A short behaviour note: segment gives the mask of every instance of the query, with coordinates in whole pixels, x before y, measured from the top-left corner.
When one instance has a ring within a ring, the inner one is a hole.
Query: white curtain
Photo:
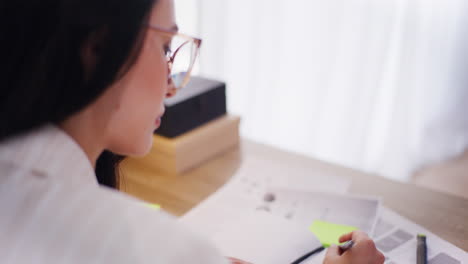
[[[465,0],[199,0],[191,1],[196,8],[196,31],[204,40],[199,67],[199,74],[227,81],[229,112],[242,115],[242,133],[244,137],[328,161],[402,180],[408,180],[412,171],[425,164],[450,157],[459,153],[468,145],[468,117],[465,106],[468,102],[468,94],[463,76],[463,63],[468,44],[464,40],[468,24]]]

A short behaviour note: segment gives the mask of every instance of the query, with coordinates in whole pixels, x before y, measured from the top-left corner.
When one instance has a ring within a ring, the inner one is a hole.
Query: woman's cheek
[[[147,95],[151,94],[154,95],[153,99],[157,99],[159,104],[163,100],[167,91],[168,82],[167,77],[168,79],[168,74],[167,63],[165,58],[160,56],[159,57],[153,56],[153,60],[146,62],[145,73],[147,82],[144,87],[147,87]]]

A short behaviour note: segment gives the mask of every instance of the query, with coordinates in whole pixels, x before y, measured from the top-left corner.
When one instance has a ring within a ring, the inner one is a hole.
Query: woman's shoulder
[[[208,240],[188,229],[174,217],[161,210],[156,210],[139,200],[122,193],[103,187],[101,191],[107,198],[102,200],[108,200],[115,204],[119,211],[119,225],[125,230],[120,230],[120,237],[125,238],[131,237],[133,241],[131,243],[139,246],[133,247],[135,256],[151,255],[154,254],[151,258],[155,258],[161,257],[162,263],[190,263],[197,259],[196,263],[225,263],[224,258],[221,258],[217,249]]]
[[[6,256],[6,263],[149,263],[189,263],[196,259],[201,259],[200,263],[224,263],[224,260],[208,241],[194,234],[176,221],[174,217],[160,210],[155,210],[147,206],[144,202],[114,190],[93,185],[74,186],[57,182],[50,182],[37,176],[7,177],[0,187],[0,207],[3,211],[0,220],[0,233],[4,234],[0,239],[0,244],[9,246],[0,249],[0,255]],[[3,165],[2,169],[10,167],[9,174],[30,174],[34,172]]]

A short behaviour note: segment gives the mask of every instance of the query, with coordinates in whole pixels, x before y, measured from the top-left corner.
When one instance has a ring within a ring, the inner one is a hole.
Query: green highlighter
[[[341,225],[327,222],[323,221],[314,221],[312,225],[308,229],[318,238],[322,245],[326,248],[333,244],[339,245],[339,238],[343,235],[351,232],[358,229],[358,228],[351,226]]]
[[[422,234],[418,234],[417,237],[417,264],[427,264],[427,250],[426,239],[426,235]]]

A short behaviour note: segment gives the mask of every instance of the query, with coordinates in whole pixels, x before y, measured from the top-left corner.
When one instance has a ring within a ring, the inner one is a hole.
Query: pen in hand
[[[298,264],[305,260],[311,256],[320,252],[324,250],[325,248],[322,246],[321,246],[307,253],[291,263],[292,264]],[[342,255],[346,250],[350,249],[354,244],[354,241],[352,240],[348,240],[350,241],[347,241],[338,246],[340,249]]]
[[[351,248],[354,244],[354,241],[352,240],[350,240],[343,243],[344,244],[339,245],[340,251],[341,249],[341,254],[342,254],[347,250]]]

